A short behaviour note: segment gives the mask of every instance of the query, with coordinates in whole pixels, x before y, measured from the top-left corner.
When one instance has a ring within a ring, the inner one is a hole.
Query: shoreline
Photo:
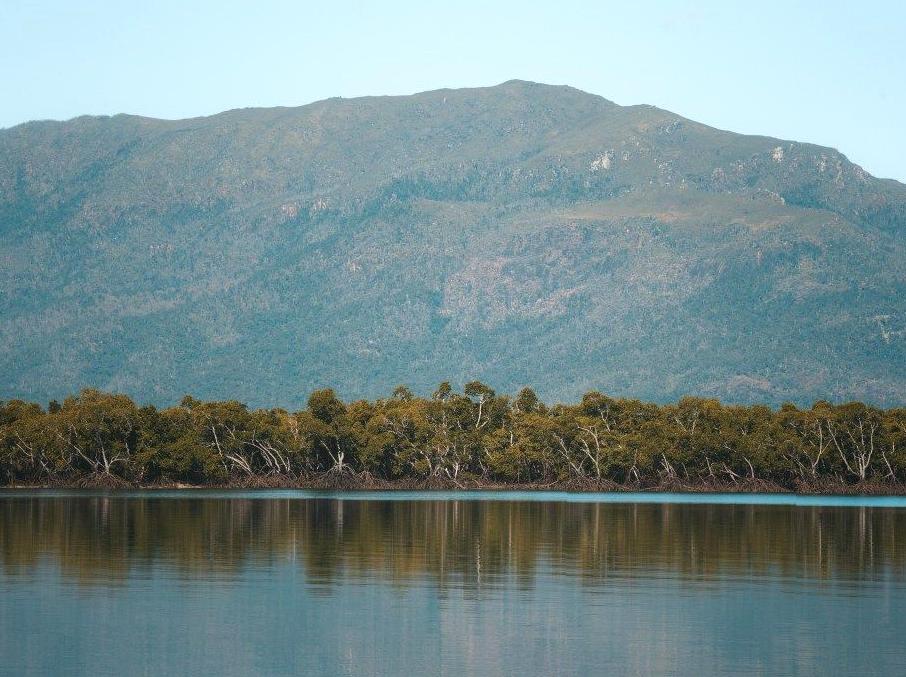
[[[455,491],[460,492],[532,493],[555,492],[582,494],[602,493],[619,494],[780,494],[810,496],[844,497],[873,496],[906,497],[906,484],[877,482],[868,482],[851,484],[840,482],[817,482],[790,487],[763,481],[742,481],[738,483],[706,482],[675,482],[646,485],[633,484],[625,485],[608,481],[560,481],[544,483],[505,483],[483,482],[476,480],[450,481],[438,479],[418,481],[408,480],[384,480],[350,475],[336,476],[328,475],[315,478],[255,477],[224,483],[198,484],[175,482],[136,483],[121,481],[117,478],[88,478],[74,482],[19,483],[0,486],[0,491],[21,491],[56,490],[79,491],[105,490],[110,492],[153,491],[252,491],[285,490],[359,492],[392,494],[401,492],[430,494]]]

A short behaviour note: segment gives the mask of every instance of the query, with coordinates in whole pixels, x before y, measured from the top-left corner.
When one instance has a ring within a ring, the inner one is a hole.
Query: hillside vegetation
[[[889,407],[906,400],[906,185],[874,178],[831,148],[720,131],[650,106],[623,107],[574,89],[514,81],[484,89],[443,90],[410,96],[328,100],[297,108],[238,110],[200,119],[165,121],[124,115],[29,123],[0,132],[0,396],[45,400],[90,386],[124,392],[161,405],[191,391],[200,397],[303,406],[305,393],[329,383],[345,398],[376,397],[401,381],[426,395],[440,376],[460,384],[476,376],[512,392],[531,382],[545,399],[571,399],[592,388],[666,403],[689,393],[741,403],[857,399]]]

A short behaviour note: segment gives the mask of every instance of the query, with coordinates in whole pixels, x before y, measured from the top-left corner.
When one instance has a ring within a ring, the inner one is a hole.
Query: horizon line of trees
[[[89,389],[46,407],[20,400],[0,401],[0,484],[97,482],[146,484],[165,483],[220,484],[260,481],[305,482],[324,477],[466,485],[485,484],[568,484],[603,487],[612,483],[640,487],[677,484],[741,485],[756,482],[791,488],[827,483],[906,482],[906,408],[881,409],[857,402],[836,405],[820,400],[810,408],[725,405],[713,398],[686,397],[667,405],[610,397],[596,391],[587,392],[578,403],[547,405],[528,387],[513,397],[501,395],[479,381],[471,381],[459,393],[446,381],[429,397],[419,397],[401,385],[387,398],[343,403],[330,388],[313,391],[304,410],[252,409],[235,400],[204,402],[187,395],[174,407],[137,406],[128,396]]]

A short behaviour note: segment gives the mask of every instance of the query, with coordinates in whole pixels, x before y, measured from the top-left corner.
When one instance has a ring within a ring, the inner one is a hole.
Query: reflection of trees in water
[[[122,580],[130,573],[162,565],[173,567],[181,577],[236,575],[244,566],[294,561],[303,566],[310,582],[328,583],[350,577],[374,577],[403,584],[423,576],[440,586],[492,584],[501,576],[529,585],[540,566],[568,570],[591,584],[611,576],[630,577],[664,573],[687,578],[712,579],[720,575],[775,574],[815,578],[858,577],[889,571],[895,577],[906,577],[906,511],[864,508],[795,508],[776,506],[746,506],[455,501],[358,501],[275,499],[183,499],[96,497],[78,498],[15,497],[0,500],[0,563],[6,572],[28,573],[45,561],[59,567],[65,577],[88,583]]]

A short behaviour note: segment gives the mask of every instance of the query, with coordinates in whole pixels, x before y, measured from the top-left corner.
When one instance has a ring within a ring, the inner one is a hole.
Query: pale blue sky
[[[875,175],[906,180],[906,3],[891,1],[836,2],[714,1],[687,2],[529,1],[351,3],[338,0],[316,3],[269,1],[249,2],[170,0],[138,2],[1,0],[0,5],[0,128],[27,120],[125,112],[169,118],[209,114],[236,107],[303,104],[326,97],[408,93],[444,87],[491,85],[513,78],[576,86],[623,104],[650,103],[717,127],[835,146]]]

